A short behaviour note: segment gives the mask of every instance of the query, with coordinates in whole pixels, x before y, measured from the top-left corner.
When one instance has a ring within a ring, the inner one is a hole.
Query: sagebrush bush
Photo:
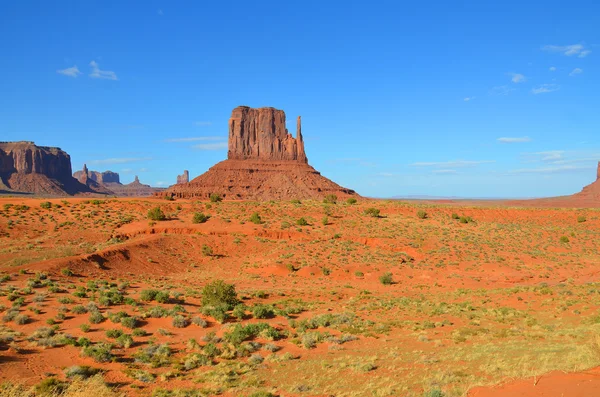
[[[216,193],[211,193],[210,196],[210,201],[214,203],[216,203],[222,201],[222,196],[220,194]]]
[[[326,195],[323,201],[323,203],[330,204],[336,204],[338,199],[336,195],[334,194],[329,194],[327,195]]]
[[[202,290],[202,305],[205,306],[214,306],[212,307],[224,306],[230,311],[238,302],[237,292],[234,285],[228,284],[221,280],[216,280],[205,285]]]
[[[250,222],[254,223],[255,224],[260,224],[262,223],[262,219],[260,215],[256,212],[250,216]]]
[[[419,210],[417,213],[417,217],[420,219],[425,219],[429,216],[428,215],[424,210]]]
[[[197,224],[205,223],[209,218],[210,217],[204,214],[205,213],[198,212],[193,214],[192,223]]]
[[[381,275],[379,279],[380,281],[383,285],[389,285],[393,284],[393,277],[392,273],[388,272],[387,272],[382,275]]]
[[[148,219],[155,221],[162,221],[166,219],[166,216],[160,207],[156,207],[149,210],[147,215]]]

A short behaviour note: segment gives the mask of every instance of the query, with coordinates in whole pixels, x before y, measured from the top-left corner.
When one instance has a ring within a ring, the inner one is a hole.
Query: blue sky
[[[89,169],[117,171],[127,183],[137,174],[144,183],[165,186],[174,183],[177,175],[187,168],[193,178],[226,157],[227,119],[237,105],[272,106],[287,111],[290,132],[295,132],[295,116],[302,115],[308,161],[324,175],[367,196],[424,195],[474,197],[536,197],[574,193],[595,179],[595,166],[600,157],[600,99],[598,2],[436,1],[409,2],[375,1],[262,1],[256,2],[76,1],[4,1],[0,8],[0,140],[32,140],[41,145],[59,146],[71,154],[74,171],[87,162]]]

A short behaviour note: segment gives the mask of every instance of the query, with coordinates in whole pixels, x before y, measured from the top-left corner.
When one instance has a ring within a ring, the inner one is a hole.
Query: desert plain
[[[508,202],[429,202],[330,197],[326,200],[244,201],[143,198],[76,198],[42,199],[14,196],[0,198],[0,379],[2,396],[40,395],[101,396],[478,396],[596,395],[599,391],[600,357],[599,209],[528,207]]]

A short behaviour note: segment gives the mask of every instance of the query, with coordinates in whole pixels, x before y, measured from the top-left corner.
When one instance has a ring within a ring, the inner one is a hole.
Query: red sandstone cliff
[[[71,163],[70,156],[60,148],[36,146],[33,142],[23,141],[19,142],[0,142],[0,188],[12,191],[55,195],[75,194],[89,192],[89,189],[71,176]]]

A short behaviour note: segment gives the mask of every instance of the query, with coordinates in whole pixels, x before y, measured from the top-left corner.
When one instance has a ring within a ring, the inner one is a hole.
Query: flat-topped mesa
[[[82,183],[87,184],[87,178],[100,184],[106,184],[115,183],[120,184],[120,177],[118,173],[111,171],[106,171],[102,172],[96,171],[89,171],[85,163],[82,170],[83,171],[78,171],[73,174],[73,177],[77,179]]]
[[[244,105],[233,109],[229,124],[228,159],[233,160],[259,160],[307,162],[301,130],[301,121],[299,116],[297,122],[297,134],[295,139],[287,130],[285,112],[271,107],[257,108],[251,108]]]

